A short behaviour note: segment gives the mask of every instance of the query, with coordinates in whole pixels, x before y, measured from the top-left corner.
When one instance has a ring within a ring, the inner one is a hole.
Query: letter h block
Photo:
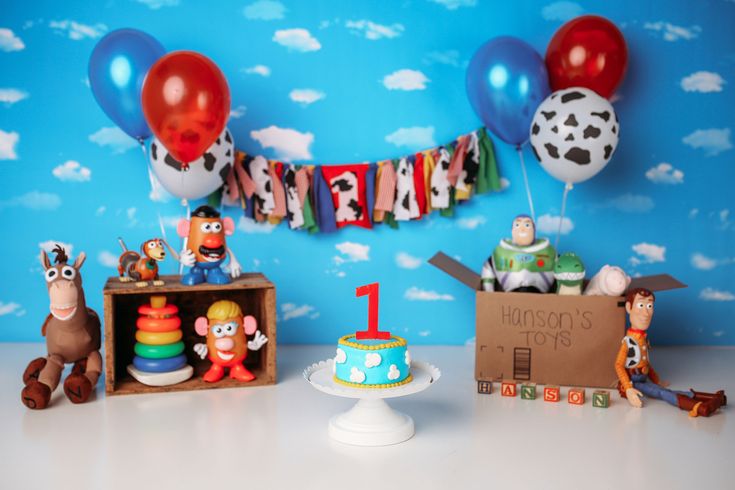
[[[492,392],[492,382],[490,381],[478,381],[477,387],[479,395],[480,394],[491,394]]]

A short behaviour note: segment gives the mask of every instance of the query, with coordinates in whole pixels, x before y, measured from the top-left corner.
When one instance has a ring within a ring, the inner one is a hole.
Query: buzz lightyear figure
[[[531,292],[548,293],[554,281],[553,271],[556,254],[553,247],[546,238],[535,238],[535,223],[530,216],[522,214],[515,217],[512,227],[512,239],[503,238],[483,266],[481,275],[483,291],[495,291],[496,278],[502,291]]]

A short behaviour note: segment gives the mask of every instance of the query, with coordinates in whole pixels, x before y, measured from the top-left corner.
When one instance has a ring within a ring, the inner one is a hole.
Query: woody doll
[[[625,308],[629,318],[630,326],[623,340],[615,362],[615,368],[619,381],[618,388],[621,396],[627,399],[632,406],[639,408],[643,405],[642,396],[660,399],[683,410],[687,410],[691,417],[703,416],[708,417],[725,404],[727,400],[723,390],[713,394],[694,391],[684,392],[667,389],[668,383],[662,382],[650,363],[650,345],[646,335],[653,316],[655,297],[652,291],[642,288],[634,288],[626,294]]]

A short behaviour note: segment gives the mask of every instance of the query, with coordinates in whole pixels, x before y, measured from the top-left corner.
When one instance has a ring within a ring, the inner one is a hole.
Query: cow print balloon
[[[593,177],[607,165],[618,143],[619,131],[618,119],[611,104],[591,90],[584,88],[574,87],[555,92],[545,99],[537,109],[530,130],[530,142],[535,155],[544,169],[552,176],[565,183],[578,183]]]
[[[187,166],[183,165],[173,157],[157,138],[153,139],[150,145],[149,157],[154,173],[164,188],[170,193],[182,199],[199,199],[207,196],[222,186],[225,182],[232,168],[235,155],[234,142],[231,134],[226,127],[221,135],[200,158],[192,162]]]

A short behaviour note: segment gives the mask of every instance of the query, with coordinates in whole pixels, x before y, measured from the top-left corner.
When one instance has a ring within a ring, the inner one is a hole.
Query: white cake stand
[[[401,443],[411,438],[415,434],[413,418],[394,410],[383,399],[409,395],[423,391],[440,378],[441,372],[435,366],[415,360],[411,364],[412,381],[400,386],[381,389],[353,388],[336,383],[333,378],[333,360],[329,359],[312,365],[304,370],[303,376],[311,385],[320,391],[331,395],[357,399],[357,403],[348,411],[334,416],[330,419],[328,431],[331,438],[346,444],[362,446],[383,446]]]

